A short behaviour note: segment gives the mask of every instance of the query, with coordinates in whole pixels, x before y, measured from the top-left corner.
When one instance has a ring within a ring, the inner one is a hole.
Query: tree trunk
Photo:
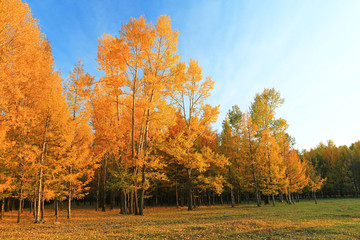
[[[270,195],[266,195],[268,196],[264,196],[264,204],[267,205],[269,204],[270,200]]]
[[[313,190],[314,201],[315,199],[315,204],[317,204],[316,192],[314,191]]]
[[[178,197],[179,199],[178,192],[178,188],[177,183],[175,183],[176,197],[176,205],[178,209],[179,207],[179,202],[178,199],[179,201]]]
[[[106,182],[107,166],[107,157],[105,156],[104,160],[103,173],[103,177],[102,181],[103,180],[102,188],[103,192],[102,190],[103,195],[102,198],[103,196],[102,207],[102,211],[105,212],[106,210],[106,190],[105,185],[106,187]]]
[[[255,192],[257,205],[259,208],[261,204],[259,198],[259,193],[257,184],[255,174],[255,170],[253,164],[251,165],[252,167],[252,172],[255,189]]]
[[[231,207],[234,208],[235,206],[235,200],[233,186],[234,185],[230,184],[230,188],[231,198]]]
[[[208,206],[211,206],[211,199],[210,188],[208,191],[208,195],[207,193],[208,197]]]
[[[292,204],[289,202],[289,198],[287,193],[286,192],[285,197],[287,204]]]
[[[3,220],[4,216],[5,206],[5,198],[2,198],[1,205],[1,211],[0,220]]]
[[[200,207],[202,205],[202,201],[203,197],[202,198],[203,194],[201,193],[199,193],[198,200],[198,206]]]
[[[96,211],[100,210],[99,209],[99,205],[100,189],[100,176],[101,178],[100,172],[100,168],[98,168],[97,171],[98,175],[97,173],[97,184],[96,199]]]
[[[142,180],[140,196],[139,215],[143,215],[144,204],[145,186],[145,173],[146,167],[145,163],[143,163],[142,170]],[[144,147],[144,155],[146,156],[147,149],[148,145],[148,141],[149,123],[150,111],[151,110],[147,109],[146,118],[145,132]],[[152,95],[150,99],[151,102],[152,100]]]
[[[40,171],[38,181],[39,179],[38,188],[37,205],[37,209],[35,219],[35,223],[40,223],[40,208],[42,193],[43,185],[42,187],[43,173],[43,168],[40,166]],[[49,115],[46,119],[45,128],[43,138],[42,149],[40,159],[40,164],[41,165],[43,164],[45,157],[47,133],[48,126],[49,120]]]
[[[132,94],[132,104],[131,127],[131,145],[132,149],[131,156],[135,164],[135,167],[134,172],[136,177],[136,171],[137,163],[135,157],[135,100],[136,90],[137,72],[137,68],[135,71],[135,75],[133,79]],[[134,201],[134,195],[135,194],[131,193],[131,208],[136,207],[138,207],[133,205]],[[134,210],[135,213],[135,209],[131,209],[132,212]],[[135,188],[136,187],[136,183],[134,183]],[[136,192],[136,188],[134,191]]]
[[[158,206],[158,187],[156,187],[155,190],[155,206]]]
[[[8,212],[8,211],[12,211],[12,199],[13,198],[9,197],[5,200],[7,200],[6,203],[6,207],[5,211]]]
[[[70,180],[69,182],[68,197],[68,202],[67,211],[68,215],[67,213],[67,219],[70,219],[71,217],[71,209],[72,193],[72,185]],[[69,175],[71,175],[72,171],[72,167],[70,165],[69,171]]]
[[[121,192],[121,201],[122,199],[121,204],[121,209],[120,213],[123,214],[127,214],[128,210],[127,212],[127,196],[126,191],[124,188]]]
[[[283,198],[283,194],[281,193],[279,194],[280,200],[280,202],[283,203],[284,202]]]
[[[120,193],[120,214],[125,214],[126,210],[125,212],[125,197],[124,190],[121,190]]]
[[[23,183],[21,180],[20,194],[19,203],[18,214],[17,223],[20,223],[21,219],[22,205],[22,201],[23,201],[22,197],[23,189]]]
[[[128,211],[127,200],[128,202],[127,197],[126,191],[124,188],[123,192],[123,196],[124,208],[124,214],[128,214]]]
[[[188,208],[188,210],[193,210],[192,201],[192,193],[191,178],[191,170],[193,169],[187,169],[188,181],[188,205],[189,203]]]
[[[259,204],[261,205],[262,200],[260,199],[262,199],[261,196],[261,192],[259,190],[258,194]]]
[[[124,191],[120,190],[120,214],[124,214],[124,199],[123,192]]]
[[[272,198],[273,206],[275,206],[275,198],[274,194],[272,194]]]
[[[138,204],[138,198],[137,191],[135,188],[134,193],[134,214],[137,215],[139,214],[138,209],[139,211]]]
[[[183,207],[184,205],[184,198],[182,189],[180,189],[180,206]]]
[[[115,194],[114,190],[111,190],[110,195],[110,210],[113,210],[114,209],[115,201]]]
[[[239,189],[237,190],[238,198],[238,204],[242,203],[241,202],[241,188],[239,183]]]
[[[34,197],[33,202],[33,217],[36,218],[37,204],[37,203],[36,199],[37,201],[36,197]]]
[[[44,218],[44,197],[42,194],[41,203],[41,222]],[[44,192],[44,189],[43,190]]]
[[[129,214],[132,214],[134,211],[134,195],[133,191],[130,191],[129,193],[130,197],[129,200],[130,202],[129,207]]]
[[[287,197],[289,202],[287,203],[292,204],[293,203],[291,198],[290,187],[288,187],[288,191],[287,195],[289,195]]]
[[[133,189],[130,194],[129,192],[130,198],[129,197],[130,203],[130,209],[129,214],[134,214],[135,212],[135,208],[134,204],[135,206],[134,196],[135,194]]]
[[[59,206],[58,201],[58,197],[56,197],[55,200],[55,216],[57,220],[58,218],[58,204]]]
[[[293,204],[294,203],[292,197],[291,198],[291,193],[289,193],[288,196],[289,200],[289,204]]]
[[[142,184],[140,194],[140,200],[139,211],[139,215],[143,215],[144,203],[145,186],[145,168],[146,168],[145,164],[143,164],[142,171]]]

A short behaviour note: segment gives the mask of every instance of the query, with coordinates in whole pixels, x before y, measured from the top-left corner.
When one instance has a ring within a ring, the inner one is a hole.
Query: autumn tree
[[[208,167],[211,160],[212,151],[208,147],[204,147],[201,149],[197,149],[195,143],[199,139],[209,126],[209,124],[216,122],[219,107],[214,107],[205,104],[205,100],[210,96],[210,91],[213,87],[213,81],[209,78],[203,79],[202,70],[199,66],[197,61],[191,59],[188,66],[184,72],[178,75],[174,94],[172,99],[178,110],[177,117],[178,131],[174,138],[169,141],[168,146],[165,147],[167,152],[175,158],[177,162],[185,168],[187,172],[188,192],[188,209],[192,210],[193,206],[192,191],[192,170],[204,171]]]
[[[69,78],[66,84],[66,96],[71,115],[68,125],[72,132],[72,139],[67,154],[66,163],[67,173],[64,177],[68,186],[68,213],[67,218],[71,218],[71,200],[75,197],[80,198],[84,196],[83,191],[89,181],[91,180],[94,173],[94,162],[90,152],[93,139],[92,132],[89,125],[90,117],[89,101],[90,101],[91,88],[93,84],[94,78],[87,73],[84,72],[84,67],[80,59],[70,74]]]
[[[31,80],[36,76],[33,65],[37,67],[34,56],[38,56],[41,51],[41,35],[36,22],[32,17],[28,6],[20,1],[13,1],[0,1],[0,8],[0,88],[0,141],[1,175],[1,188],[0,192],[2,200],[2,212],[1,216],[3,216],[4,202],[5,197],[10,196],[11,191],[15,188],[19,179],[14,178],[14,174],[19,173],[16,167],[19,163],[15,160],[17,152],[14,149],[18,142],[27,132],[29,125],[25,126],[30,121],[24,121],[25,119],[30,120],[29,117],[32,117],[31,108],[29,108],[29,100],[26,99],[26,94],[31,88]],[[29,142],[25,145],[30,146]]]
[[[47,167],[46,157],[50,146],[49,140],[53,131],[61,126],[62,118],[59,112],[66,113],[62,91],[59,74],[54,71],[50,44],[40,32],[36,21],[32,16],[29,7],[20,1],[9,1],[0,2],[1,15],[0,20],[1,29],[0,36],[1,41],[0,48],[0,57],[1,79],[0,88],[1,96],[0,104],[2,124],[6,125],[2,140],[6,142],[11,142],[11,146],[4,143],[1,156],[6,158],[7,171],[5,171],[7,176],[5,192],[6,195],[10,189],[14,187],[20,202],[18,221],[20,221],[22,201],[27,197],[35,197],[35,191],[37,200],[36,222],[40,221],[40,207],[44,191],[44,172]]]
[[[240,139],[241,143],[241,168],[244,173],[245,186],[247,185],[249,189],[253,189],[256,200],[257,206],[261,205],[260,187],[262,176],[263,167],[263,163],[259,159],[259,143],[256,137],[258,128],[252,121],[252,119],[248,113],[244,113],[242,117],[242,134]]]
[[[284,179],[285,167],[283,162],[279,153],[279,146],[275,138],[269,131],[266,127],[262,133],[259,145],[259,158],[263,165],[263,170],[262,174],[263,180],[261,183],[261,187],[263,195],[271,196],[274,207],[275,205],[275,197],[279,192],[280,188],[281,190],[284,184],[285,186]]]
[[[152,133],[156,135],[158,131],[163,131],[167,119],[172,119],[162,117],[173,112],[167,100],[171,93],[177,71],[176,67],[179,57],[176,53],[178,32],[176,30],[172,30],[169,17],[165,16],[160,16],[157,21],[156,26],[146,22],[144,16],[137,19],[132,18],[128,24],[123,25],[118,36],[105,35],[100,39],[99,44],[98,58],[100,69],[104,71],[105,75],[100,80],[104,90],[108,91],[108,95],[113,98],[118,110],[120,105],[126,106],[131,112],[131,116],[121,115],[117,109],[117,114],[118,122],[120,122],[120,118],[129,117],[130,123],[130,138],[131,145],[129,151],[133,172],[135,176],[141,174],[141,183],[134,181],[135,214],[143,215],[143,210],[146,179],[146,169],[154,164],[151,162],[154,158],[150,157]],[[140,202],[138,202],[138,189],[140,189]]]
[[[215,133],[211,128],[208,128],[198,139],[196,143],[198,149],[204,149],[205,147],[211,150],[209,157],[209,165],[204,172],[199,172],[194,179],[194,183],[196,181],[195,187],[197,187],[197,193],[199,201],[197,201],[199,205],[200,203],[201,196],[206,195],[206,191],[209,200],[212,193],[212,198],[214,203],[215,194],[220,197],[221,205],[223,202],[222,193],[223,195],[224,188],[227,184],[227,175],[229,164],[229,159],[223,154],[218,151],[219,147],[219,142]],[[194,206],[196,202],[194,198]],[[209,206],[211,201],[208,201]],[[193,172],[193,176],[195,175]]]
[[[285,100],[280,96],[280,92],[276,91],[274,88],[270,89],[265,88],[262,93],[257,93],[252,104],[251,105],[250,110],[251,116],[254,122],[258,127],[257,137],[260,144],[262,140],[269,141],[267,140],[276,141],[272,144],[273,148],[272,148],[268,148],[269,142],[265,143],[262,143],[262,145],[267,147],[262,148],[262,152],[263,156],[267,156],[267,162],[279,162],[282,160],[278,156],[279,153],[275,154],[269,153],[270,149],[274,151],[280,144],[281,139],[285,136],[288,125],[285,119],[280,118],[276,119],[276,110],[283,104]],[[270,138],[264,138],[263,132],[266,131],[266,135],[271,136]],[[275,203],[273,197],[273,204]],[[270,156],[275,159],[269,158]],[[279,168],[283,169],[282,167]]]
[[[250,110],[252,121],[258,126],[259,136],[260,139],[261,133],[267,128],[278,140],[278,135],[282,136],[280,135],[286,130],[288,126],[285,120],[281,118],[277,119],[275,118],[276,114],[276,109],[282,105],[285,100],[281,97],[279,92],[273,88],[271,89],[264,89],[261,94],[257,93],[254,99],[254,101],[251,105]]]
[[[240,188],[242,174],[240,168],[240,148],[241,126],[241,121],[242,113],[236,104],[232,109],[228,111],[226,118],[223,122],[222,126],[222,130],[219,137],[220,142],[218,151],[228,158],[230,163],[228,167],[228,183],[230,190],[231,206],[234,207],[235,203],[234,189],[236,185]],[[237,190],[240,191],[240,189]]]
[[[236,174],[233,167],[236,163],[237,156],[235,155],[237,154],[236,147],[234,146],[237,141],[236,141],[231,129],[228,119],[227,119],[223,122],[222,127],[222,131],[220,137],[220,141],[219,152],[223,153],[228,158],[231,163],[229,167],[229,178],[228,180],[230,188],[231,206],[233,207],[235,206],[234,189],[234,177]]]
[[[57,170],[51,167],[52,162],[51,159],[56,156],[61,157],[59,154],[63,150],[58,148],[59,145],[63,146],[67,146],[67,141],[68,133],[66,129],[68,108],[65,103],[65,99],[62,94],[61,78],[53,72],[52,77],[44,78],[48,81],[41,85],[46,88],[41,92],[43,93],[38,100],[39,105],[38,119],[38,127],[35,127],[38,144],[40,147],[40,156],[38,168],[39,168],[37,194],[37,209],[35,217],[35,222],[40,222],[43,217],[43,211],[44,201],[47,200],[52,199],[53,196],[46,196],[45,193],[49,191],[44,188],[48,186],[46,176],[51,176],[52,174],[51,170]]]
[[[307,158],[310,156],[307,156],[303,155],[303,162],[306,168],[305,171],[306,171],[306,175],[308,178],[308,186],[309,186],[312,193],[313,199],[314,197],[315,204],[317,204],[317,201],[316,192],[321,189],[323,185],[326,181],[326,178],[321,178],[320,174],[316,172],[315,168],[312,164],[310,160]]]

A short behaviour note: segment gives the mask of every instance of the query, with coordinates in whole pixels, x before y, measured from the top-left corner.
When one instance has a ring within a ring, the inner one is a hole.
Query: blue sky
[[[183,60],[187,61],[191,58],[198,60],[203,69],[204,76],[211,76],[215,82],[215,87],[208,102],[213,105],[221,104],[221,112],[218,123],[213,126],[219,130],[227,111],[237,103],[243,112],[248,109],[256,93],[261,92],[265,88],[276,88],[285,99],[285,103],[278,111],[278,116],[286,119],[290,126],[288,131],[296,140],[296,149],[309,149],[332,138],[336,145],[348,145],[360,139],[360,92],[360,1],[335,1],[329,0],[307,1],[232,1],[228,0],[184,1],[167,0],[159,1],[75,0],[27,0],[35,18],[39,19],[42,32],[46,34],[52,45],[56,68],[60,69],[65,79],[79,57],[84,61],[86,71],[98,78],[102,74],[96,70],[96,60],[98,39],[104,32],[115,36],[121,28],[121,24],[128,22],[131,16],[137,18],[144,15],[147,20],[155,23],[158,16],[164,14],[172,18],[172,27],[180,31],[178,50]]]

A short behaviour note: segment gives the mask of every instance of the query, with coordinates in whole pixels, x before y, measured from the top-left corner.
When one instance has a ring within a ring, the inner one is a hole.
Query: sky
[[[288,133],[296,140],[295,148],[300,150],[314,148],[321,142],[325,143],[331,139],[337,145],[348,145],[360,139],[360,91],[360,1],[355,0],[279,1],[199,0],[190,1],[160,0],[156,1],[86,0],[26,0],[30,7],[35,18],[39,20],[41,30],[51,42],[56,69],[61,71],[63,79],[67,77],[80,57],[83,61],[86,71],[98,79],[102,74],[97,69],[97,52],[98,40],[104,33],[116,36],[122,25],[127,23],[131,17],[137,18],[144,15],[148,22],[156,23],[157,17],[164,14],[170,16],[172,27],[180,32],[178,40],[178,51],[182,60],[188,62],[190,58],[198,60],[203,69],[203,76],[210,76],[216,82],[211,96],[207,102],[212,105],[220,105],[219,121],[213,127],[219,131],[228,110],[234,105],[238,105],[243,112],[248,111],[256,93],[261,93],[264,88],[275,88],[286,101],[277,111],[277,117],[285,118],[289,125]]]

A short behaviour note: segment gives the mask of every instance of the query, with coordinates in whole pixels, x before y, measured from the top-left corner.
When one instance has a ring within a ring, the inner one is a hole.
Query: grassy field
[[[304,200],[292,206],[278,203],[276,207],[268,206],[263,206],[259,208],[254,205],[240,205],[233,208],[226,205],[222,206],[201,207],[189,212],[184,208],[167,207],[149,208],[145,209],[145,216],[128,216],[120,215],[117,210],[102,212],[97,212],[92,209],[78,208],[73,209],[73,216],[72,220],[67,220],[65,209],[57,221],[53,216],[53,211],[49,208],[45,213],[45,222],[40,224],[34,224],[31,216],[25,209],[21,224],[16,223],[16,211],[6,213],[5,218],[0,224],[0,239],[250,239],[360,239],[360,199],[337,199],[335,200],[320,200],[316,206],[313,201]]]

